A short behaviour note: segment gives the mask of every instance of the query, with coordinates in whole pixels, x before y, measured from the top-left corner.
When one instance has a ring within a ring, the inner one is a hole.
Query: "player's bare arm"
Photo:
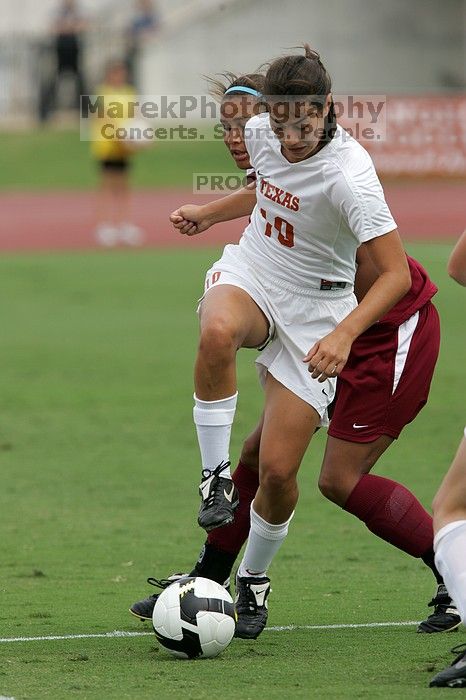
[[[303,362],[308,362],[312,377],[322,382],[329,377],[336,377],[346,364],[353,341],[370,326],[387,313],[410,289],[411,279],[405,253],[397,229],[391,232],[373,239],[365,243],[366,249],[374,265],[379,271],[379,276],[374,282],[359,305],[328,335],[313,346],[305,357]]]
[[[379,276],[379,272],[366,249],[366,244],[361,244],[357,250],[356,255],[356,259],[357,267],[354,284],[354,292],[359,304],[364,297]]]
[[[214,224],[250,215],[256,203],[255,182],[251,182],[239,191],[203,205],[184,205],[170,214],[170,220],[175,228],[185,235],[195,235],[204,231]]]
[[[448,263],[448,274],[457,282],[463,286],[466,286],[466,231],[464,231],[454,248],[450,256]]]

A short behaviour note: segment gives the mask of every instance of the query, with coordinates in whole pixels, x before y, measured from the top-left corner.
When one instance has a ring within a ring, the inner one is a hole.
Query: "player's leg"
[[[100,180],[96,196],[96,225],[95,236],[98,243],[105,247],[110,247],[115,246],[118,242],[118,230],[114,220],[114,164],[110,161],[105,160],[99,162],[100,176]]]
[[[437,492],[433,501],[434,527],[436,536],[442,528],[457,520],[462,520],[466,519],[466,428],[465,434],[459,446],[454,459]]]
[[[326,498],[343,508],[349,496],[363,476],[369,473],[380,457],[390,445],[394,439],[389,436],[383,435],[369,443],[358,443],[333,437],[329,435],[327,439],[318,485],[321,492]]]
[[[113,200],[113,222],[118,234],[118,242],[132,246],[140,245],[143,241],[144,235],[142,229],[132,222],[130,172],[130,167],[131,163],[129,158],[125,158],[118,162],[118,169],[115,170],[112,190]]]
[[[127,217],[129,204],[129,181],[127,168],[127,164],[123,161],[116,161],[113,166],[107,170],[106,175],[105,188],[108,196],[109,216],[109,220],[117,229]]]
[[[458,607],[463,623],[466,622],[466,458],[466,438],[463,438],[452,464],[441,485],[433,503],[435,538],[434,543],[436,563],[454,600]]]
[[[235,561],[248,535],[250,527],[250,506],[259,485],[259,451],[263,420],[263,415],[257,426],[244,442],[239,462],[235,470],[232,474],[232,480],[238,490],[239,498],[239,505],[235,513],[235,518],[232,524],[217,528],[208,533],[208,537],[201,550],[198,560],[188,575],[193,576],[203,576],[229,587],[231,572]],[[159,593],[156,593],[134,603],[130,608],[130,612],[142,620],[150,620]],[[176,573],[165,579],[148,578],[148,583],[162,589],[171,584],[174,580],[188,574]]]
[[[438,352],[439,338],[438,314],[432,304],[428,304],[397,329],[381,324],[370,329],[354,343],[348,363],[339,379],[337,398],[320,476],[319,487],[325,496],[361,519],[372,532],[414,556],[422,557],[428,552],[432,555],[433,534],[431,518],[412,493],[400,484],[380,476],[368,474],[374,465],[407,423],[413,420],[426,401]],[[389,507],[395,500],[400,502],[396,512]]]
[[[357,443],[342,440],[329,436],[327,443],[319,481],[319,487],[324,496],[360,519],[365,523],[369,530],[381,538],[415,557],[428,557],[432,548],[432,518],[412,493],[401,484],[381,476],[369,474],[372,468],[394,439],[389,436],[384,435],[370,443]]]
[[[236,391],[236,352],[241,347],[259,347],[268,337],[268,320],[252,298],[244,289],[228,284],[220,284],[207,290],[200,307],[200,335],[194,375],[196,395],[203,401],[222,400]]]
[[[321,419],[315,409],[280,383],[269,372],[265,383],[266,403],[260,449],[260,485],[251,507],[251,526],[245,551],[238,570],[236,607],[238,618],[235,636],[255,639],[265,627],[268,612],[267,599],[270,589],[270,581],[267,575],[267,569],[284,540],[298,499],[297,473],[305,452],[313,434]]]
[[[286,382],[299,376],[303,389],[303,399],[298,398],[269,376],[266,393],[272,397],[271,385],[275,385],[285,392],[291,405],[290,411],[284,401],[282,407],[277,402],[277,414],[276,425],[269,429],[273,439],[278,440],[276,448],[272,447],[270,463],[273,467],[273,458],[280,462],[282,449],[284,469],[288,467],[296,490],[296,472],[311,435],[320,419],[318,414],[309,404],[317,405],[321,416],[334,394],[334,382],[327,381],[325,386],[311,381],[302,359],[317,333],[323,335],[332,329],[333,323],[327,308],[323,309],[326,313],[322,314],[315,312],[320,303],[319,297],[307,305],[309,320],[302,318],[302,299],[298,298],[296,304],[299,321],[293,328],[288,324],[283,334],[286,339],[291,335],[294,339],[290,346],[284,346],[278,336],[260,357],[261,376],[266,377],[269,365]],[[248,580],[240,589],[238,609],[242,615],[251,613],[250,605],[254,605],[252,612],[260,615],[264,608],[269,589],[268,579],[264,576],[265,586],[255,591],[253,577],[245,576]],[[217,284],[221,273],[223,284],[230,284],[231,274],[236,279],[242,261],[228,260],[235,254],[229,255],[227,248],[221,261],[226,263],[223,268],[211,270],[207,276],[207,289],[212,289],[211,284]],[[256,462],[259,442],[262,449],[261,429],[259,425],[244,447],[242,457],[252,472]],[[295,412],[301,416],[292,422],[300,441],[304,441],[304,445],[300,443],[299,460],[293,450],[289,436],[283,428],[285,415],[289,418]],[[250,295],[257,303],[258,308],[263,309],[266,333],[272,335],[273,322],[268,313],[268,306],[258,289],[253,287]],[[354,296],[339,294],[336,302],[339,315],[343,318],[354,307]],[[269,530],[274,530],[274,539],[283,540],[283,524],[279,521],[283,514],[277,513],[278,521],[269,523]],[[263,338],[244,335],[243,345],[262,345],[267,338],[265,332]],[[249,475],[248,480],[250,500],[257,484]],[[283,302],[288,313],[290,304],[289,294],[282,292]],[[266,616],[259,631],[249,630],[248,637],[255,637],[264,627]],[[246,289],[250,289],[249,278],[245,277],[242,281]],[[239,534],[237,544],[239,550],[244,534]],[[257,515],[255,520],[267,523],[264,518]],[[321,316],[326,319],[328,328],[322,325]],[[234,354],[240,345],[237,340],[234,346]],[[273,482],[274,473],[271,468],[270,473]],[[291,469],[286,460],[291,458]],[[277,438],[280,428],[284,432]],[[270,398],[269,407],[275,404]],[[245,525],[248,518],[245,513]],[[233,266],[229,262],[238,263]],[[325,299],[323,305],[328,306]],[[313,329],[317,323],[319,328]],[[265,463],[269,464],[268,456]]]
[[[466,457],[466,430],[465,435],[459,447],[451,466],[444,479],[436,495],[433,503],[435,538],[434,542],[436,563],[458,608],[463,624],[466,624]],[[466,645],[462,644],[452,650],[457,656],[451,665],[436,675],[430,683],[430,687],[466,687]]]
[[[265,342],[269,333],[269,321],[251,296],[242,288],[229,284],[218,284],[207,291],[200,306],[200,338],[195,367],[195,399],[194,416],[202,462],[202,477],[200,492],[202,501],[198,519],[199,525],[208,531],[232,522],[234,509],[238,506],[238,494],[235,486],[231,481],[229,455],[230,435],[236,409],[237,394],[236,373],[236,352],[241,347],[256,347]]]
[[[356,341],[347,366],[342,374],[319,484],[324,495],[362,520],[372,532],[411,555],[422,559],[434,574],[438,588],[432,602],[435,612],[417,628],[421,632],[447,631],[458,627],[459,618],[434,563],[432,519],[412,493],[402,485],[389,479],[369,473],[375,463],[407,423],[411,422],[426,402],[438,353],[439,339],[439,321],[435,307],[429,303],[397,330],[389,327],[373,327]],[[389,505],[394,502],[398,503],[396,513]]]
[[[121,226],[123,222],[127,222],[129,218],[129,210],[130,190],[128,166],[128,161],[121,161],[121,168],[115,171],[113,181],[112,192],[114,199],[114,221],[116,226]]]
[[[319,481],[319,487],[324,496],[363,521],[369,530],[377,536],[410,555],[422,559],[434,574],[437,584],[437,591],[431,603],[435,610],[418,628],[418,632],[431,632],[450,631],[458,626],[459,618],[434,560],[432,518],[413,493],[402,484],[382,476],[370,474],[371,469],[393,440],[388,436],[382,436],[372,443],[352,443],[329,436]]]
[[[239,497],[239,504],[236,510],[233,523],[215,529],[208,533],[207,539],[200,553],[198,560],[190,575],[198,575],[210,578],[222,584],[230,578],[232,568],[237,557],[248,536],[250,525],[250,507],[259,485],[259,452],[263,418],[262,416],[256,427],[244,442],[238,464],[232,475],[232,480],[237,489]]]

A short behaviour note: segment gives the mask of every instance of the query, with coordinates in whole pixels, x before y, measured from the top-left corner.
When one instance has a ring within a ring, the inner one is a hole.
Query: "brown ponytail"
[[[319,53],[313,49],[305,42],[302,47],[305,55],[288,55],[277,58],[268,65],[263,88],[264,97],[285,96],[291,99],[295,96],[307,96],[310,102],[322,112],[327,96],[331,93],[332,85],[330,76],[322,62]],[[332,99],[329,110],[324,123],[324,136],[322,140],[328,141],[334,136],[337,125],[334,104]]]

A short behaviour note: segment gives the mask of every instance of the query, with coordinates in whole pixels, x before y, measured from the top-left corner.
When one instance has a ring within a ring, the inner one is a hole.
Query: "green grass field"
[[[71,189],[89,189],[97,184],[97,170],[90,153],[90,143],[79,140],[79,132],[70,130],[60,131],[45,129],[41,131],[0,133],[0,151],[2,155],[2,167],[0,171],[0,191],[21,190],[41,191]],[[160,142],[153,148],[135,155],[132,182],[135,188],[171,187],[192,187],[192,172],[210,172],[233,173],[238,172],[225,148],[219,146],[219,142],[187,142]]]
[[[192,367],[198,329],[194,309],[203,283],[203,272],[219,251],[206,250],[193,253],[152,251],[3,257],[0,262],[2,310],[0,460],[1,638],[100,634],[113,631],[151,631],[126,612],[129,604],[151,591],[144,581],[148,575],[160,577],[193,566],[204,536],[196,524],[199,456],[192,422]],[[215,698],[421,698],[444,693],[426,688],[431,675],[449,662],[448,648],[464,640],[464,634],[417,636],[413,626],[369,628],[268,630],[255,642],[236,640],[217,660],[186,662],[171,659],[151,636],[0,642],[0,694],[20,700],[79,698],[84,699]],[[325,435],[317,435],[300,473],[301,498],[290,534],[270,571],[273,581],[269,625],[322,625],[419,620],[425,615],[435,582],[422,564],[371,536],[361,523],[323,499],[317,491],[316,482]],[[463,291],[446,277],[447,245],[410,246],[442,288],[436,300],[443,319],[443,347],[429,405],[382,461],[377,471],[404,482],[428,506],[456,448],[463,427],[466,378],[458,358],[466,343]],[[240,400],[232,441],[232,455],[235,460],[242,440],[260,412],[262,398],[253,367],[254,351],[241,351],[239,361]]]

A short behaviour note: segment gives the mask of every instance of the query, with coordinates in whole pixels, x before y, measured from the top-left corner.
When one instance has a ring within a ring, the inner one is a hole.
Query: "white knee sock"
[[[238,393],[234,395],[217,401],[205,401],[198,399],[194,394],[195,405],[193,411],[193,416],[196,427],[201,456],[203,470],[212,471],[222,462],[228,462],[231,431],[235,413]],[[222,477],[231,478],[230,468],[226,468],[222,473]]]
[[[434,539],[435,563],[444,580],[449,593],[457,607],[463,623],[466,624],[466,520],[460,520],[449,523],[438,531]]]
[[[250,511],[251,519],[251,524],[249,536],[243,558],[238,571],[238,576],[264,576],[276,553],[287,535],[289,524],[294,514],[294,511],[286,522],[279,524],[271,524],[267,522],[254,511],[254,502],[252,502]]]

